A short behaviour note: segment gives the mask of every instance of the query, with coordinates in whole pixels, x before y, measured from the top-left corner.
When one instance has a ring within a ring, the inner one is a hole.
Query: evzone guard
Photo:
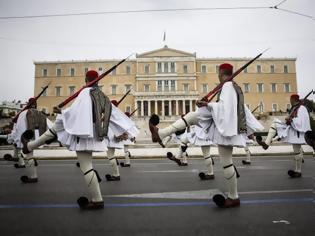
[[[66,100],[54,108],[54,112],[59,113],[53,126],[37,139],[34,141],[29,141],[30,136],[23,136],[23,153],[28,155],[37,147],[41,146],[47,141],[55,139],[57,137],[60,142],[70,150],[76,151],[81,170],[82,170],[89,192],[91,196],[91,200],[85,197],[80,197],[77,202],[81,209],[100,209],[104,208],[104,204],[100,189],[99,183],[101,180],[97,171],[93,169],[92,160],[92,151],[101,152],[107,150],[108,142],[108,137],[109,123],[113,122],[115,126],[121,130],[121,134],[131,127],[124,130],[125,126],[119,123],[112,114],[112,105],[109,99],[97,86],[97,82],[108,74],[127,59],[124,59],[110,69],[99,76],[96,71],[91,70],[87,72],[85,77],[86,85],[81,89]],[[72,105],[66,109],[61,110],[62,107],[74,99],[76,98]]]
[[[113,170],[113,174],[105,174],[107,181],[120,181],[120,175],[118,162],[115,156],[115,149],[123,149],[124,147],[125,141],[133,137],[137,136],[139,132],[134,122],[126,115],[117,108],[118,104],[114,101],[112,101],[112,117],[114,122],[110,122],[108,136],[108,140],[109,140],[108,144],[107,157],[111,164]],[[123,125],[123,130],[122,128]]]
[[[123,167],[129,167],[131,166],[130,162],[131,154],[129,150],[129,146],[134,145],[136,141],[136,137],[135,136],[131,136],[127,138],[129,139],[123,141],[124,143],[124,154],[125,160],[124,162],[120,162],[120,166]],[[131,113],[127,112],[125,112],[125,114],[130,120],[135,111]],[[136,127],[135,125],[135,129],[137,129]]]
[[[38,137],[46,132],[49,127],[53,126],[49,119],[41,112],[36,109],[37,105],[35,98],[31,98],[29,101],[30,107],[19,114],[16,123],[14,135],[14,143],[18,149],[23,149],[23,137],[29,135],[29,139],[39,138]],[[38,182],[37,167],[37,162],[34,158],[32,152],[28,155],[20,155],[24,158],[27,175],[20,176],[21,181],[25,183],[34,183]]]
[[[167,153],[166,157],[171,160],[178,164],[180,166],[187,166],[188,164],[187,158],[188,156],[187,150],[189,142],[189,137],[191,134],[191,129],[190,127],[186,127],[185,129],[178,131],[174,133],[170,136],[168,136],[168,139],[164,141],[164,145],[166,145],[168,142],[173,141],[179,145],[177,154],[174,156],[172,152],[167,152]],[[184,116],[183,114],[182,117]]]
[[[21,136],[28,128],[33,130],[33,132],[35,128],[38,135],[39,126],[41,126],[41,132],[43,132],[43,126],[46,121],[48,125],[52,125],[51,124],[50,120],[46,119],[42,113],[37,110],[37,100],[48,88],[50,83],[42,88],[41,92],[35,97],[29,98],[28,102],[24,108],[12,119],[12,123],[10,125],[12,131],[8,134],[1,137],[7,139],[8,143],[13,145],[13,158],[11,154],[5,154],[4,159],[8,161],[18,161],[18,163],[14,164],[15,168],[25,168],[25,162],[23,157],[21,154],[21,146],[22,148],[21,140]],[[17,126],[18,119],[22,113],[22,117],[19,121],[19,125]],[[27,113],[24,112],[27,111]]]
[[[268,149],[274,139],[279,139],[283,142],[287,143],[292,144],[294,154],[295,166],[295,170],[288,170],[288,175],[292,178],[298,178],[302,176],[302,172],[303,152],[301,145],[305,143],[305,134],[311,130],[310,123],[310,119],[309,114],[307,108],[303,105],[303,101],[300,101],[298,94],[292,94],[290,97],[290,101],[291,105],[290,114],[285,120],[285,122],[283,122],[278,119],[274,119],[274,123],[270,126],[267,137],[264,142],[260,136],[256,137],[258,144],[262,146],[264,150]]]
[[[209,94],[211,95],[220,90],[218,102],[214,103],[208,103],[207,97],[197,102],[199,109],[195,112],[190,112],[183,117],[164,129],[159,129],[156,127],[157,123],[157,115],[153,115],[150,119],[149,124],[153,142],[158,142],[163,145],[162,140],[173,133],[191,125],[197,125],[201,127],[206,128],[213,126],[213,130],[210,131],[212,144],[218,145],[220,159],[223,166],[224,174],[228,184],[228,195],[226,199],[223,195],[218,194],[213,197],[213,201],[220,207],[232,207],[239,206],[240,202],[237,190],[237,181],[238,173],[233,163],[232,156],[233,146],[245,147],[248,127],[255,132],[263,128],[252,114],[244,103],[244,97],[241,89],[232,79],[246,67],[261,55],[259,55],[233,74],[233,66],[226,63],[219,66],[219,75],[220,85]]]
[[[195,125],[192,131],[192,127],[187,127],[182,131],[176,131],[172,136],[177,138],[182,143],[180,149],[178,156],[175,157],[168,153],[168,158],[178,163],[178,165],[186,165],[184,164],[185,159],[181,163],[179,157],[184,155],[186,155],[182,158],[187,158],[186,150],[189,143],[198,146],[200,146],[202,151],[206,167],[208,168],[206,173],[202,172],[198,173],[201,180],[209,180],[214,179],[214,175],[213,170],[214,161],[212,156],[210,152],[210,146],[214,143],[210,138],[210,130],[213,125],[201,127],[202,126]]]

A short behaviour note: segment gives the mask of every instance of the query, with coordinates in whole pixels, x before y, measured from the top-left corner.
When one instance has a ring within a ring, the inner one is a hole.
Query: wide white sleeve
[[[305,132],[311,130],[310,124],[310,120],[308,112],[305,106],[300,106],[298,110],[297,117],[293,118],[292,121],[291,126],[296,130],[300,132]]]
[[[238,130],[237,99],[237,95],[233,86],[232,82],[226,82],[223,86],[221,91],[220,98],[219,102],[215,103],[209,103],[208,106],[211,109],[214,122],[219,132],[222,136],[229,137],[234,136],[238,134]]]
[[[82,138],[93,138],[93,132],[94,128],[93,125],[92,102],[90,95],[90,88],[84,88],[78,96],[70,107],[62,111],[61,115],[64,127],[67,133],[78,136]]]
[[[15,126],[14,137],[14,142],[16,143],[20,141],[21,137],[22,134],[26,131],[27,127],[26,115],[28,110],[24,110],[19,116]]]
[[[263,130],[264,128],[260,123],[255,117],[245,104],[244,104],[246,119],[246,124],[247,128],[248,128],[253,131],[254,131],[254,132]]]
[[[112,105],[112,111],[111,113],[109,126],[116,136],[118,136],[125,132],[127,132],[131,137],[135,137],[138,135],[139,131],[136,126],[134,122],[127,116],[118,108],[116,106]]]

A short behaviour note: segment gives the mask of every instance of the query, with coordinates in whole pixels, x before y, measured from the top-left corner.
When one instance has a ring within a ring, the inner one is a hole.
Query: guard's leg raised
[[[31,132],[28,131],[23,134],[21,139],[23,144],[23,148],[22,150],[24,154],[30,153],[31,152],[35,149],[45,144],[45,143],[55,139],[56,137],[56,131],[54,130],[54,126],[50,129],[49,129],[38,138],[38,139],[31,141],[29,141],[33,138],[34,134],[32,136]]]
[[[261,136],[257,136],[256,139],[257,143],[262,146],[265,150],[268,149],[273,140],[273,139],[276,135],[277,134],[276,125],[274,122],[270,127],[268,133],[267,137],[265,141],[262,141],[262,140]]]
[[[198,117],[198,113],[196,112],[190,112],[183,117],[167,127],[162,129],[160,129],[156,127],[159,123],[159,117],[156,115],[152,115],[149,121],[149,126],[153,142],[157,142],[161,144],[164,147],[162,140],[168,136],[169,136],[177,131],[178,131],[182,130],[191,125],[193,125],[197,123]]]

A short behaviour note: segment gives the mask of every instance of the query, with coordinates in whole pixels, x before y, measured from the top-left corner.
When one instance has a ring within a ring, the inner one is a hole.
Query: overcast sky
[[[266,48],[272,47],[263,57],[296,57],[298,91],[304,96],[311,88],[315,88],[315,78],[313,70],[315,66],[315,19],[301,16],[274,9],[224,10],[157,12],[91,15],[81,16],[10,19],[0,19],[0,64],[1,74],[0,101],[18,99],[24,100],[33,95],[34,79],[34,61],[42,61],[98,59],[121,59],[132,53],[140,53],[160,48],[164,45],[163,38],[163,33],[166,29],[166,43],[169,47],[189,52],[196,52],[198,58],[205,57],[253,57]],[[274,6],[282,0],[110,0],[0,0],[0,17],[9,16],[23,16],[91,12],[139,10],[147,9],[235,7]],[[315,17],[315,0],[288,0],[278,7]]]

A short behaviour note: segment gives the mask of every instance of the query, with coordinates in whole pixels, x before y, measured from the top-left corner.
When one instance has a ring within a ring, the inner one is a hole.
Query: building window
[[[291,104],[287,103],[289,104],[286,104],[286,111],[289,112],[291,108]]]
[[[131,72],[131,70],[130,66],[127,65],[126,68],[126,73],[128,76]]]
[[[131,113],[131,107],[130,106],[126,106],[125,112]]]
[[[48,71],[45,67],[45,69],[42,69],[42,75],[43,77],[47,77],[48,73]]]
[[[98,70],[101,74],[103,70],[103,68],[101,67],[99,67]]]
[[[169,71],[168,64],[166,61],[164,64],[164,73],[168,73]]]
[[[150,92],[150,85],[149,84],[145,84],[144,87],[144,92]]]
[[[129,92],[127,91],[131,90],[132,86],[130,84],[126,84],[125,86],[125,90],[127,90],[124,92]]]
[[[202,84],[202,91],[203,93],[207,93],[208,91],[208,84]]]
[[[277,84],[275,83],[271,83],[271,91],[272,93],[276,93],[277,91]]]
[[[85,75],[87,73],[89,69],[87,68],[89,67],[85,67],[84,72],[85,70]]]
[[[257,73],[261,73],[261,65],[257,65]]]
[[[56,76],[59,77],[61,76],[61,70],[62,69],[58,68],[56,70]]]
[[[288,73],[288,66],[286,65],[284,65],[284,73]]]
[[[169,89],[169,82],[170,81],[166,80],[164,82],[164,91],[167,91],[168,93]]]
[[[248,73],[248,69],[247,66],[244,70],[244,73]]]
[[[202,65],[201,68],[201,72],[203,73],[207,73],[207,70],[206,65]]]
[[[185,92],[188,92],[189,90],[189,84],[188,83],[184,83],[183,86]]]
[[[250,85],[251,84],[247,83],[242,84],[244,85],[244,92],[246,93],[250,92]]]
[[[272,105],[272,112],[274,112],[278,111],[278,105],[274,103]]]
[[[162,64],[163,63],[159,62],[157,64],[157,71],[158,73],[162,73]]]
[[[111,73],[111,75],[116,75],[116,69],[114,69]]]
[[[74,94],[75,90],[75,86],[69,86],[69,94],[72,95]]]
[[[175,82],[175,80],[171,80],[170,83],[171,81],[171,91],[175,91],[176,87]]]
[[[149,74],[150,69],[149,65],[145,65],[145,74]]]
[[[57,96],[61,96],[61,88],[62,87],[58,86],[56,87],[55,88],[55,95]]]
[[[157,89],[160,93],[162,90],[162,82],[163,81],[159,80],[157,82]]]
[[[116,95],[117,93],[116,88],[117,90],[117,85],[111,85],[112,91],[112,95]]]
[[[71,77],[75,76],[75,68],[71,68],[70,71],[70,75]]]
[[[257,92],[259,93],[263,93],[264,91],[263,83],[257,83]]]
[[[275,68],[274,65],[271,65],[270,68],[270,73],[274,73],[275,72]]]
[[[187,65],[183,65],[183,73],[187,74],[188,72],[188,66]]]
[[[284,83],[284,92],[289,93],[291,89],[290,88],[290,84],[288,83]]]

